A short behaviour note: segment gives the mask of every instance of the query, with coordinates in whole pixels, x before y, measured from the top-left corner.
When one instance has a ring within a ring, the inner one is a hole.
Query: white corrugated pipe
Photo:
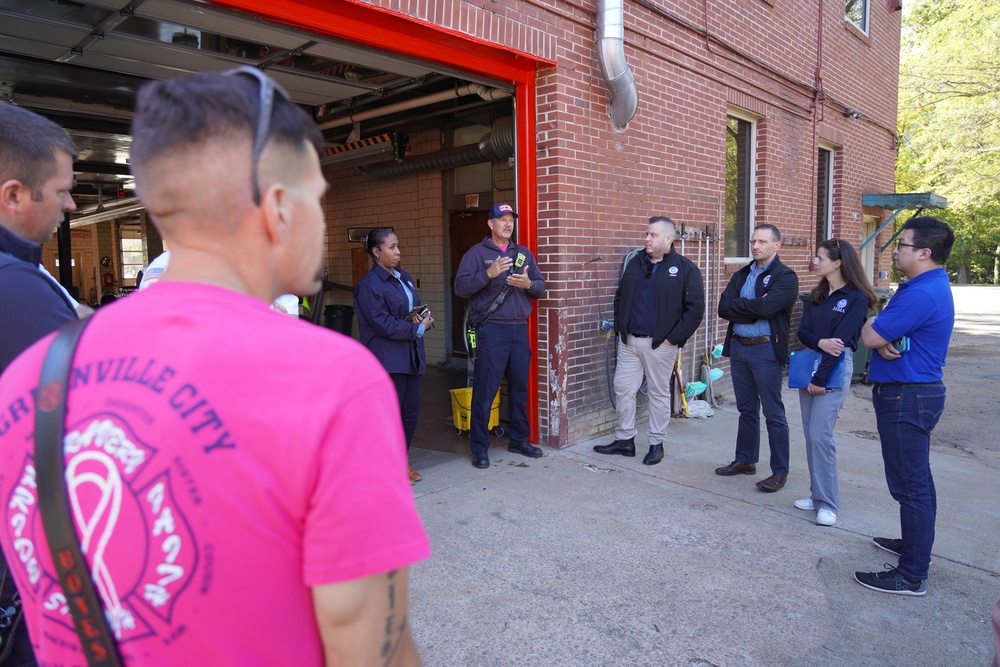
[[[614,129],[618,132],[624,132],[637,110],[637,89],[633,75],[625,59],[624,46],[624,0],[598,0],[596,40],[597,54],[606,85],[611,95],[609,115]]]

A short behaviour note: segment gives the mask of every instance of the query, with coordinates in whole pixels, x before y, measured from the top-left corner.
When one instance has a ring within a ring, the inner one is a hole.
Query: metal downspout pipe
[[[597,55],[604,79],[611,96],[609,116],[614,130],[622,134],[636,112],[638,103],[636,86],[633,75],[625,59],[624,46],[624,0],[598,0],[596,40]]]

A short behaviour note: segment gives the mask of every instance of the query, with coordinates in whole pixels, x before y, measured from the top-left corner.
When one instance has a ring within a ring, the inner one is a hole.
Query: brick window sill
[[[871,41],[870,36],[858,28],[855,24],[850,21],[845,19],[844,22],[844,26],[847,32],[864,43],[865,45],[870,46]]]

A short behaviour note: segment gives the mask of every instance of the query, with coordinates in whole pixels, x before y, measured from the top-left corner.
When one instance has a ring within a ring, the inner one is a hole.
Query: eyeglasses
[[[260,87],[258,117],[253,140],[252,165],[252,178],[253,196],[255,205],[260,206],[261,202],[261,195],[258,178],[259,162],[269,135],[274,98],[276,90],[286,102],[291,102],[287,92],[263,72],[254,67],[244,65],[221,73],[225,75],[246,75],[257,81]]]
[[[923,249],[925,246],[920,246],[899,241],[897,241],[895,245],[896,248],[903,247],[910,247],[916,249]]]

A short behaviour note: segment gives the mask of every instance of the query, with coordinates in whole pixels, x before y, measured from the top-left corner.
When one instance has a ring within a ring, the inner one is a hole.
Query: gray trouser
[[[813,396],[804,389],[799,390],[800,405],[806,448],[806,455],[810,476],[811,497],[816,508],[826,508],[836,513],[839,508],[839,487],[836,460],[836,446],[833,433],[839,413],[844,404],[853,373],[853,354],[850,348],[845,347],[843,353],[845,357],[843,364],[843,388],[828,389],[826,393]]]
[[[635,425],[636,395],[645,374],[649,399],[649,414],[648,437],[650,445],[661,444],[665,441],[667,428],[671,417],[671,402],[670,385],[678,349],[665,339],[657,349],[652,349],[652,338],[639,338],[628,335],[626,344],[619,344],[614,382],[618,422],[615,434],[616,440],[628,440],[638,434]]]

